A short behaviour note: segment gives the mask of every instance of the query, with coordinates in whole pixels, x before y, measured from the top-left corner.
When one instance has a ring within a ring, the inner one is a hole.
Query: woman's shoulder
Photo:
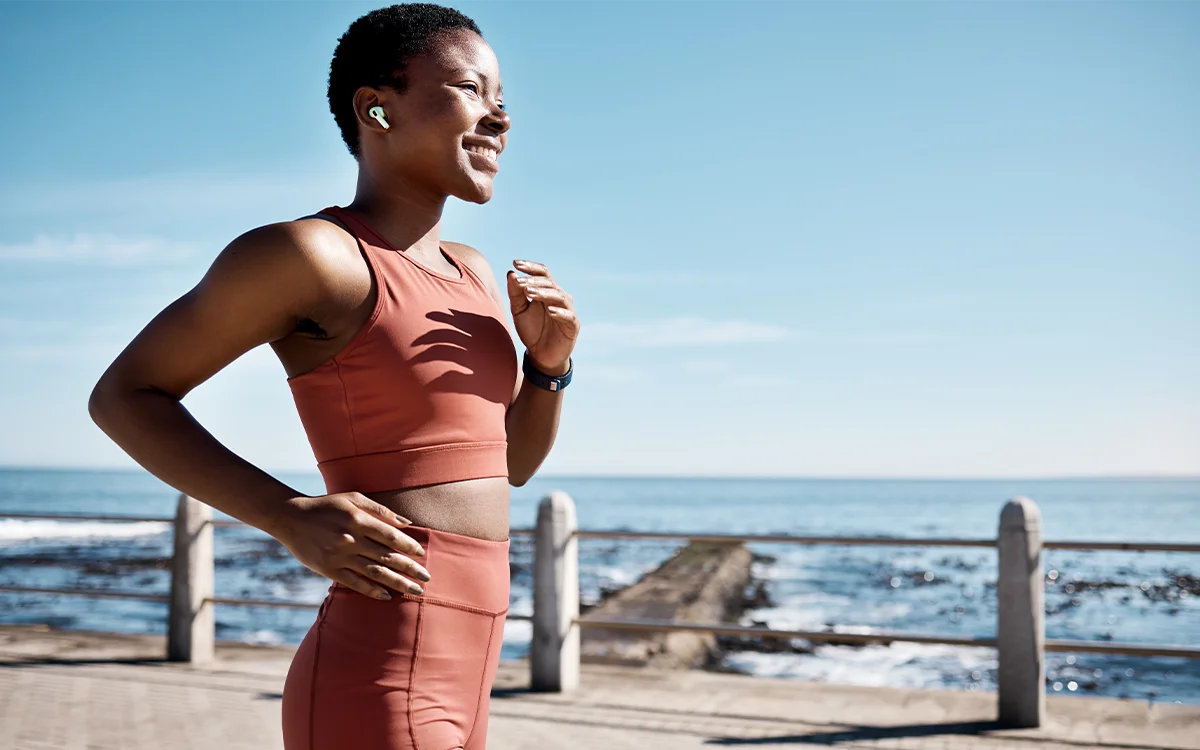
[[[225,249],[221,255],[236,256],[244,263],[285,268],[295,272],[320,276],[344,268],[348,257],[357,259],[358,251],[356,240],[345,228],[318,215],[310,215],[293,220],[270,223],[255,227],[238,236]]]

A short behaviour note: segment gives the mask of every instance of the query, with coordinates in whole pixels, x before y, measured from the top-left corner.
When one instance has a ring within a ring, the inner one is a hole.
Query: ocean
[[[1011,497],[1025,495],[1040,505],[1046,539],[1200,543],[1200,479],[1107,479],[962,481],[538,477],[512,493],[512,526],[532,527],[539,501],[549,490],[565,490],[575,501],[581,528],[798,535],[994,538],[1001,506]],[[971,636],[994,635],[996,556],[992,549],[788,545],[755,545],[754,579],[763,584],[770,601],[746,614],[745,623],[760,622],[779,628],[851,632],[894,631]],[[4,518],[3,513],[20,512],[172,516],[178,493],[144,472],[0,469],[0,584],[167,592],[171,533],[167,524],[45,521]],[[1048,550],[1045,556],[1047,637],[1196,646],[1200,641],[1200,558],[1198,554]],[[853,684],[994,691],[996,656],[990,649],[898,644],[860,647],[817,645],[808,653],[726,652],[719,667],[753,674]],[[1200,660],[1053,653],[1047,655],[1047,691],[1200,704]],[[328,583],[305,570],[269,537],[251,528],[216,530],[217,596],[320,601]],[[165,633],[165,604],[118,599],[0,593],[0,623],[42,623],[57,627],[140,633]],[[680,546],[673,541],[580,540],[581,597],[586,604],[652,570]],[[217,638],[254,643],[297,644],[315,617],[313,610],[218,606]],[[531,612],[530,537],[513,537],[512,612]],[[509,622],[502,657],[518,658],[528,653],[529,623]],[[318,474],[277,474],[301,492],[320,493]]]

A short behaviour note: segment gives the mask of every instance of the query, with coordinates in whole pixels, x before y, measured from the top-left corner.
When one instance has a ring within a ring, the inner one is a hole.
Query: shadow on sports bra
[[[411,359],[415,362],[446,362],[456,364],[458,368],[446,371],[427,385],[432,390],[471,394],[493,402],[507,405],[511,399],[516,376],[515,350],[508,330],[504,324],[493,317],[453,309],[448,312],[438,311],[428,312],[426,318],[444,325],[420,336],[412,342],[414,347],[422,346],[427,347]]]

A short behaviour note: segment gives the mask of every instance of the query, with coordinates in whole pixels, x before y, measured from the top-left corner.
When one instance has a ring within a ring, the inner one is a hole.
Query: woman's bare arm
[[[221,252],[199,284],[158,314],[119,355],[93,388],[88,410],[99,427],[141,465],[168,484],[229,515],[261,529],[285,543],[301,561],[317,572],[383,599],[387,593],[362,579],[373,578],[398,588],[412,588],[411,581],[376,571],[364,572],[350,563],[369,550],[372,563],[387,556],[387,548],[421,555],[419,544],[397,530],[409,522],[357,493],[310,499],[231,452],[193,418],[180,401],[185,395],[251,348],[283,338],[328,297],[335,259],[322,243],[323,222],[295,222],[262,227],[239,237]],[[398,559],[392,568],[421,578],[416,568]],[[338,535],[349,530],[354,538],[348,541]]]
[[[188,393],[251,348],[285,337],[294,326],[299,314],[314,303],[321,291],[312,263],[300,247],[303,239],[294,228],[276,224],[245,233],[222,251],[199,284],[159,313],[116,358],[94,388],[88,406],[94,421],[138,463],[170,485],[230,515],[269,532],[282,503],[299,494],[228,450],[194,419],[180,401]]]

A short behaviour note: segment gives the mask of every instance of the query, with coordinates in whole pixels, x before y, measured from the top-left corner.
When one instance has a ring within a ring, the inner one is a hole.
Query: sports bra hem
[[[508,477],[507,454],[507,441],[482,441],[478,442],[447,444],[355,455],[319,462],[318,467],[325,481],[328,492],[378,492],[481,478]]]

